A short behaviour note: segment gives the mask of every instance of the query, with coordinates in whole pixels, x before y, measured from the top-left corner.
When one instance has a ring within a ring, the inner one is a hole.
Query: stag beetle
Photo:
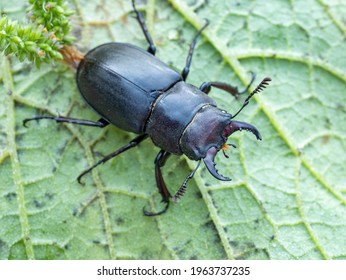
[[[155,173],[156,183],[165,205],[164,209],[158,212],[148,212],[143,207],[143,213],[148,216],[163,214],[168,208],[171,198],[174,202],[185,193],[187,181],[194,175],[202,159],[210,173],[217,179],[224,181],[232,180],[218,173],[215,167],[214,159],[219,150],[225,151],[229,146],[225,143],[229,136],[236,131],[244,129],[253,133],[258,140],[262,139],[258,130],[250,124],[233,120],[249,102],[253,95],[265,88],[271,79],[266,77],[245,100],[242,106],[233,116],[225,111],[218,108],[215,101],[207,95],[213,87],[223,90],[234,96],[246,93],[256,77],[253,73],[251,81],[244,91],[239,92],[237,88],[223,82],[205,82],[198,88],[186,82],[190,67],[196,42],[201,33],[209,24],[208,20],[196,34],[191,43],[185,66],[181,74],[173,70],[155,56],[156,48],[146,26],[143,16],[136,8],[134,0],[131,1],[137,19],[149,45],[146,51],[131,44],[125,43],[109,43],[98,46],[87,53],[77,67],[76,81],[80,92],[85,101],[101,117],[97,122],[63,117],[41,116],[25,119],[24,125],[30,120],[51,119],[56,121],[103,128],[110,124],[140,135],[126,145],[108,155],[86,170],[78,176],[77,181],[82,184],[81,178],[97,166],[134,147],[149,137],[155,145],[161,149],[155,160]],[[171,196],[164,181],[161,170],[168,158],[171,154],[180,155],[185,154],[189,159],[198,161],[196,168],[188,175],[175,195]]]

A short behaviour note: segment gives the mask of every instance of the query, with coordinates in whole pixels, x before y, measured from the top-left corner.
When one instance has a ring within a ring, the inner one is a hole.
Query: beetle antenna
[[[176,193],[172,198],[173,202],[176,202],[185,194],[186,190],[186,186],[188,181],[193,177],[199,166],[201,162],[201,160],[199,160],[197,165],[193,171],[188,175],[181,186]]]
[[[243,107],[245,107],[249,104],[249,100],[253,97],[254,94],[258,93],[263,90],[264,90],[271,80],[271,78],[269,77],[265,77],[261,82],[255,89],[255,90],[251,92],[251,93],[245,100],[242,106],[237,112],[236,114],[231,117],[234,118],[245,108]]]

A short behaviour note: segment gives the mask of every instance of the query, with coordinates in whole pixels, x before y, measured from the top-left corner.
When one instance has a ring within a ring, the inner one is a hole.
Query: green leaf
[[[153,161],[159,149],[148,140],[136,148],[113,159],[85,177],[85,186],[78,185],[76,178],[81,172],[105,155],[127,143],[136,136],[111,126],[104,129],[61,124],[46,120],[28,123],[28,127],[23,127],[22,120],[36,115],[47,114],[97,120],[98,116],[84,104],[76,87],[73,70],[61,65],[43,65],[39,70],[27,63],[18,63],[15,59],[1,58],[0,117],[0,259],[346,259],[346,144],[346,46],[345,5],[340,1],[217,1],[149,0],[146,5],[138,0],[138,6],[144,14],[158,50],[157,57],[179,69],[183,68],[191,39],[207,18],[211,21],[196,48],[188,81],[197,86],[206,81],[224,81],[244,89],[250,79],[250,70],[257,74],[257,82],[269,75],[273,80],[269,88],[257,95],[237,119],[256,125],[264,138],[257,142],[251,134],[244,132],[235,133],[229,140],[238,147],[229,151],[230,159],[225,159],[220,152],[217,165],[221,173],[232,178],[232,182],[220,182],[213,178],[203,166],[189,182],[185,196],[160,217],[143,217],[142,208],[156,212],[163,207],[155,185]],[[73,18],[77,47],[84,52],[104,42],[115,41],[128,42],[146,48],[147,44],[133,15],[130,1],[74,1],[78,11]],[[164,168],[164,176],[171,192],[175,193],[196,162],[172,155]],[[214,88],[210,93],[221,108],[235,114],[244,97],[238,100]],[[24,18],[25,1],[5,2],[0,8],[14,20]]]

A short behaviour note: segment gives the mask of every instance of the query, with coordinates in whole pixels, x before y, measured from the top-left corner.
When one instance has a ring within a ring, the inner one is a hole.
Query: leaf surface
[[[37,115],[48,114],[95,120],[99,118],[82,100],[76,87],[73,70],[61,65],[47,65],[38,70],[32,65],[1,57],[0,80],[0,259],[346,259],[346,145],[346,55],[346,5],[340,1],[216,1],[148,0],[145,5],[139,0],[138,7],[143,13],[158,50],[157,57],[179,70],[183,68],[191,39],[207,18],[211,21],[197,45],[188,81],[197,86],[206,81],[222,81],[243,88],[249,83],[251,70],[257,74],[257,82],[269,75],[273,80],[269,88],[257,95],[237,119],[254,124],[261,132],[264,141],[258,142],[250,133],[238,132],[228,139],[238,147],[229,151],[230,159],[224,158],[221,153],[217,156],[217,166],[221,173],[232,178],[230,182],[216,181],[203,166],[188,184],[187,192],[178,204],[172,205],[165,215],[153,218],[142,216],[142,208],[153,211],[162,209],[154,178],[154,159],[159,150],[149,139],[136,148],[106,163],[85,177],[85,186],[78,185],[76,178],[81,172],[105,155],[127,143],[136,136],[111,126],[104,129],[61,124],[46,120],[28,123],[28,128],[22,126],[22,120]],[[113,41],[129,42],[147,49],[147,43],[133,15],[130,1],[77,1],[70,4],[78,10],[73,19],[77,47],[85,52],[102,43]],[[164,176],[172,194],[197,163],[184,157],[171,156],[164,168]],[[222,108],[233,114],[238,110],[244,97],[238,100],[218,90],[212,90],[210,94]],[[26,1],[0,3],[9,17],[19,20],[24,17]]]

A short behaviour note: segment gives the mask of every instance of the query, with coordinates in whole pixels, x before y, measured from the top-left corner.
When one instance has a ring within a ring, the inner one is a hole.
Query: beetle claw
[[[208,151],[205,158],[203,160],[207,168],[211,175],[212,175],[217,179],[223,181],[229,181],[232,179],[230,178],[222,176],[224,175],[219,174],[216,168],[215,167],[216,163],[214,161],[216,155],[218,151],[215,147],[211,147]]]
[[[162,202],[166,203],[165,208],[162,210],[158,212],[151,212],[146,210],[144,206],[142,210],[143,211],[143,215],[148,216],[156,216],[160,215],[164,213],[168,210],[169,206],[169,199],[168,201],[164,201]]]

